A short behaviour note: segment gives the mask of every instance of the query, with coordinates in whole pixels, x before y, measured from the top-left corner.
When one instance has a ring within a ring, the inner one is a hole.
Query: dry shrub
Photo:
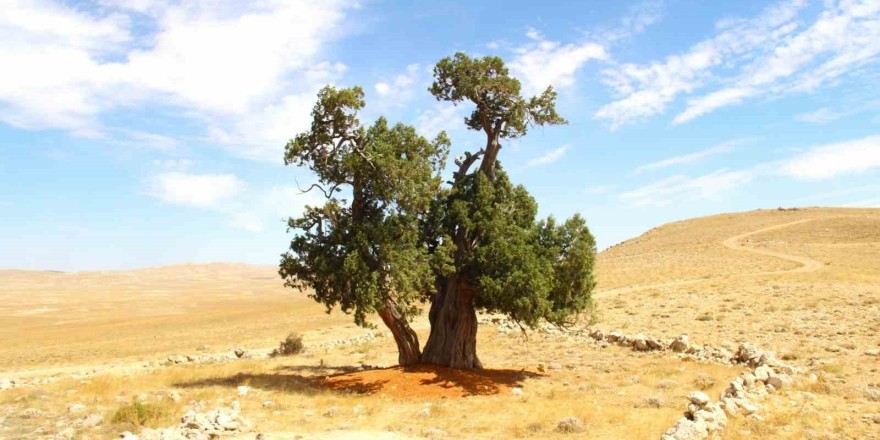
[[[272,357],[285,356],[289,356],[298,354],[303,351],[304,346],[301,335],[296,332],[291,332],[271,354]]]
[[[124,424],[134,428],[146,426],[152,427],[159,426],[167,422],[171,417],[173,411],[170,405],[159,403],[146,403],[137,401],[119,407],[115,412],[112,418],[112,422],[118,424]]]

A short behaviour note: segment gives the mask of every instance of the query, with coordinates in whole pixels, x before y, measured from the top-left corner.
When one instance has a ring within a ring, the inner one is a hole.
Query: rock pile
[[[741,344],[735,353],[723,347],[694,344],[685,334],[668,340],[646,336],[642,334],[628,335],[617,331],[605,332],[599,329],[562,328],[545,323],[534,330],[540,333],[578,338],[605,346],[612,344],[642,352],[659,351],[669,351],[684,359],[705,362],[747,366],[751,370],[733,379],[718,401],[714,402],[703,392],[693,392],[688,397],[688,406],[684,416],[661,436],[662,440],[707,439],[723,431],[726,425],[728,416],[740,415],[760,419],[760,406],[756,402],[764,399],[767,395],[792,385],[797,369],[778,360],[773,352],[760,350],[752,344]],[[480,321],[485,324],[498,325],[499,332],[506,333],[522,329],[515,323],[502,317]]]
[[[727,422],[727,417],[722,409],[715,403],[711,402],[709,396],[704,393],[695,391],[688,396],[688,408],[684,417],[678,420],[675,425],[668,430],[661,436],[661,440],[688,440],[709,438],[712,434],[723,430]]]
[[[178,426],[161,429],[143,429],[139,435],[135,435],[129,432],[122,433],[119,437],[126,440],[206,440],[225,435],[237,435],[250,430],[250,423],[240,416],[240,404],[236,400],[228,407],[222,407],[206,412],[199,412],[195,409],[191,409],[184,414]]]

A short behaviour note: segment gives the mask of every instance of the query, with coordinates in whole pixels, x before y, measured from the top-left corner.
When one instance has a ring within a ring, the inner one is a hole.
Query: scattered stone
[[[12,389],[15,385],[10,379],[6,378],[0,378],[0,390],[7,390]]]
[[[79,413],[85,411],[86,409],[85,405],[79,404],[75,404],[68,407],[68,412],[73,413]]]
[[[237,391],[239,396],[243,397],[247,395],[251,389],[249,386],[245,386],[243,385],[237,387]]]
[[[125,432],[124,432],[119,435],[119,439],[124,440],[140,440],[140,438],[136,435],[128,431],[127,431]]]
[[[73,427],[69,427],[56,434],[53,438],[53,440],[74,440],[76,437],[76,431]]]
[[[19,416],[24,419],[32,419],[40,417],[43,413],[41,411],[35,408],[27,408],[20,413]]]
[[[425,407],[418,411],[417,416],[420,417],[428,417],[431,415],[431,411],[430,407]]]
[[[274,402],[270,400],[265,400],[264,402],[263,400],[262,406],[265,408],[269,408],[273,406],[274,406]]]
[[[663,399],[661,397],[657,396],[652,396],[645,399],[645,403],[650,407],[657,408],[663,407],[665,403]]]
[[[176,391],[172,391],[168,393],[168,398],[174,402],[176,403],[181,401],[182,399],[181,395]]]
[[[511,394],[515,396],[522,396],[524,393],[523,389],[519,387],[516,387],[511,389]]]
[[[880,389],[872,388],[870,388],[866,390],[864,394],[866,399],[870,401],[876,402],[880,402]]]
[[[585,429],[583,422],[577,417],[569,416],[571,417],[566,417],[558,421],[556,425],[556,431],[564,433],[579,433],[584,431]]]
[[[86,428],[94,427],[100,425],[103,421],[103,415],[96,413],[88,416],[81,421],[80,425]]]

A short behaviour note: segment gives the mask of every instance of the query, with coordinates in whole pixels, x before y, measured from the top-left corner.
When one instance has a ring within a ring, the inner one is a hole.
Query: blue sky
[[[514,181],[525,185],[538,200],[542,215],[584,214],[602,249],[669,221],[722,212],[791,206],[880,206],[880,0],[746,1],[539,2],[511,1],[231,1],[100,0],[92,2],[5,0],[0,29],[0,268],[75,270],[131,268],[187,262],[234,261],[274,265],[289,241],[282,219],[321,199],[298,191],[313,181],[308,171],[282,166],[284,142],[306,128],[315,93],[323,84],[364,86],[367,96],[366,123],[381,115],[415,125],[427,137],[447,129],[457,154],[481,144],[480,135],[463,129],[464,109],[437,102],[427,93],[433,62],[455,52],[502,56],[530,94],[551,84],[559,91],[559,111],[571,122],[567,126],[534,129],[526,138],[504,145],[500,158]]]

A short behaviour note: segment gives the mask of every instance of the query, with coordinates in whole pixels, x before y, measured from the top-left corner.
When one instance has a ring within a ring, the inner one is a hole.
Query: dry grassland
[[[284,358],[144,368],[140,364],[170,355],[228,351],[235,347],[270,348],[291,331],[300,331],[307,345],[362,334],[344,315],[330,315],[303,295],[283,289],[272,268],[217,263],[120,272],[61,273],[0,271],[0,377],[22,378],[63,373],[57,383],[0,391],[0,438],[50,438],[84,418],[98,413],[103,421],[95,427],[76,427],[76,438],[110,439],[122,431],[141,428],[113,415],[136,399],[154,407],[145,426],[173,426],[191,400],[219,407],[238,399],[244,416],[269,438],[400,438],[550,438],[655,439],[681,415],[688,392],[703,388],[715,399],[742,367],[686,362],[665,353],[636,353],[620,347],[601,347],[534,332],[527,340],[482,326],[478,347],[485,366],[524,372],[497,386],[497,392],[458,397],[429,392],[418,396],[368,384],[327,387],[324,377],[366,364],[388,366],[395,364],[394,343],[387,338]],[[866,353],[880,348],[880,210],[815,208],[792,211],[771,210],[715,216],[668,224],[601,253],[598,261],[600,328],[665,337],[688,333],[692,341],[732,346],[750,341],[805,370],[797,389],[775,395],[766,402],[763,422],[733,418],[723,438],[880,438],[880,424],[862,422],[863,414],[880,413],[880,402],[872,400],[870,390],[880,387],[880,357]],[[556,420],[573,415],[583,420],[587,431],[578,435],[555,432]],[[425,386],[467,390],[470,385],[460,380],[425,380]],[[87,380],[69,378],[66,373],[96,370]],[[563,368],[537,372],[538,363],[557,364]],[[423,319],[415,324],[424,342],[427,330]],[[236,392],[240,384],[252,387],[245,397]],[[805,379],[811,371],[821,377],[816,383]],[[83,413],[68,410],[77,403],[86,407]],[[168,393],[179,393],[181,402],[171,401]],[[510,392],[520,386],[522,396]]]

